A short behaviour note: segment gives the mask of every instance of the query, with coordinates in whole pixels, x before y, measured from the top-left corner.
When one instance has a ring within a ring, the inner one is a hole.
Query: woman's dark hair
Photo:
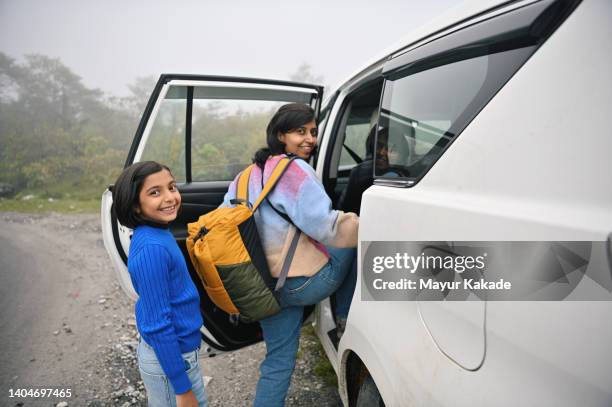
[[[140,206],[139,195],[146,177],[150,175],[161,171],[165,169],[171,173],[170,169],[166,166],[153,161],[145,161],[136,163],[124,169],[117,179],[112,189],[112,193],[113,203],[112,208],[119,222],[123,225],[132,229],[139,225],[151,223],[145,219],[135,210]]]
[[[315,112],[310,106],[300,103],[291,103],[281,106],[271,119],[266,130],[266,135],[267,147],[261,149],[256,152],[253,160],[259,167],[263,168],[269,156],[285,153],[285,144],[281,142],[278,138],[279,133],[285,133],[289,131],[300,127],[307,123],[311,122],[315,117]]]

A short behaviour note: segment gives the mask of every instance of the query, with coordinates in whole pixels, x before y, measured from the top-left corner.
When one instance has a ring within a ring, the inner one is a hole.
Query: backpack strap
[[[293,160],[298,157],[294,156],[292,157],[286,157],[281,159],[275,167],[272,172],[268,180],[265,184],[262,191],[253,206],[253,212],[255,211],[267,196],[274,188],[279,180]]]
[[[289,217],[289,216],[284,213],[279,211],[271,202],[269,198],[270,197],[266,197],[266,200],[270,207],[281,217],[288,223],[289,223],[295,226],[293,222]],[[261,185],[263,191],[264,185],[263,172],[262,170]]]
[[[279,180],[293,160],[298,158],[296,155],[291,157],[286,157],[281,159],[272,172],[268,180],[263,187],[261,193],[253,207],[253,212],[255,211],[267,196],[274,188]],[[281,271],[274,289],[274,291],[278,291],[284,286],[297,246],[301,233],[300,229],[296,227],[296,231],[291,242],[282,267]],[[291,224],[294,224],[287,215],[281,213],[270,203],[271,207]],[[262,182],[263,180],[263,170],[262,172]]]
[[[296,232],[293,237],[288,251],[280,273],[275,287],[274,291],[278,291],[284,286],[286,279],[288,275],[289,269],[296,250],[297,246],[301,233],[300,229],[296,228]]]
[[[291,242],[279,276],[277,282],[275,286],[275,291],[277,291],[284,286],[295,251],[300,237],[301,231],[286,214],[279,211],[270,201],[268,197],[265,198],[271,208],[281,217],[288,223],[292,225],[296,228],[296,232],[293,237]],[[261,181],[262,189],[263,191],[264,184],[263,175],[262,171],[262,177]]]
[[[255,164],[252,164],[246,168],[242,173],[239,178],[237,184],[236,194],[236,198],[230,201],[230,203],[235,204],[240,204],[246,206],[250,206],[248,199],[248,186],[250,175],[252,171]]]

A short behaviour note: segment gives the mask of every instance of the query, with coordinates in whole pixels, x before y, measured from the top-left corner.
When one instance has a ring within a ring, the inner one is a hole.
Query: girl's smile
[[[176,219],[181,202],[181,197],[176,186],[175,180],[168,170],[164,169],[145,178],[139,197],[140,206],[136,209],[144,218],[160,223],[167,224]]]

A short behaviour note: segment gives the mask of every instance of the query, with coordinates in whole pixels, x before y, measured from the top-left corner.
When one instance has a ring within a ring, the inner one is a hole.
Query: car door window
[[[292,102],[308,104],[318,110],[322,90],[312,85],[298,86],[279,81],[250,80],[246,83],[224,82],[218,77],[202,77],[202,80],[177,78],[160,85],[156,103],[147,108],[133,147],[135,155],[127,160],[139,161],[151,160],[163,163],[170,167],[178,181],[183,183],[217,181],[230,181],[249,164],[256,150],[266,145],[266,125],[281,105]]]
[[[186,102],[186,98],[168,97],[161,101],[160,107],[146,144],[144,146],[141,161],[156,161],[167,165],[172,171],[177,182],[185,182],[185,138]]]
[[[377,143],[377,150],[381,158],[376,160],[375,177],[398,177],[419,180],[442,154],[446,148],[511,76],[530,53],[531,49],[520,48],[494,54],[468,58],[396,78],[389,79],[385,83]]]
[[[348,98],[350,101],[345,112],[346,120],[344,127],[344,132],[338,167],[339,174],[342,174],[356,165],[371,157],[367,157],[368,154],[366,144],[370,132],[377,122],[378,104],[380,99],[381,87],[381,82],[376,83],[356,92]]]
[[[385,62],[382,74],[385,80],[377,140],[380,152],[375,170],[376,184],[395,186],[411,186],[418,182],[444,153],[449,146],[530,57],[571,11],[576,4],[546,0],[533,3],[469,26],[402,53]]]
[[[345,130],[344,148],[341,153],[339,166],[340,170],[349,169],[365,159],[366,155],[366,148],[365,146],[368,133],[370,129],[370,122],[368,117],[366,121],[364,117],[357,116],[355,111],[352,111],[352,117],[350,117]]]
[[[203,98],[194,99],[193,104],[192,146],[192,175],[193,181],[232,180],[239,172],[250,164],[256,150],[266,145],[266,126],[274,114],[282,104],[282,102],[250,100],[214,100]]]

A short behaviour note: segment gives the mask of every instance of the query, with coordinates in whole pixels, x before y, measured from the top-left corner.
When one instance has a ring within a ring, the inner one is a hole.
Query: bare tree
[[[324,77],[321,75],[315,75],[312,71],[312,66],[306,62],[303,62],[297,69],[295,73],[293,73],[290,77],[291,80],[297,82],[310,83],[320,85],[322,85],[324,81]]]

